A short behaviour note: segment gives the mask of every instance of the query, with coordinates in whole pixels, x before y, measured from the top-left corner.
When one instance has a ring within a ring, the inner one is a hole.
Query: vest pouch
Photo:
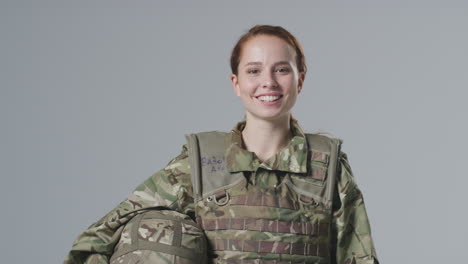
[[[312,205],[312,203],[318,203],[323,205],[328,208],[330,202],[326,199],[325,195],[327,191],[327,183],[323,182],[319,183],[317,180],[304,176],[293,174],[288,176],[284,178],[283,183],[285,184],[294,192],[299,196],[299,202],[305,205]]]
[[[284,180],[284,183],[299,195],[301,195],[302,202],[307,201],[309,197],[319,204],[323,204],[325,209],[331,209],[332,197],[331,193],[332,193],[334,182],[334,177],[329,175],[330,173],[334,174],[335,172],[336,161],[331,158],[331,154],[328,152],[320,151],[312,149],[309,153],[310,165],[310,170],[305,174],[296,174],[292,173],[287,175]]]

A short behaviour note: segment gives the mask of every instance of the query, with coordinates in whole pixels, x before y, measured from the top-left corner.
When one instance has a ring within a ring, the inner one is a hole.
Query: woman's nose
[[[264,72],[262,80],[262,86],[265,87],[276,87],[278,84],[273,73],[271,72]]]

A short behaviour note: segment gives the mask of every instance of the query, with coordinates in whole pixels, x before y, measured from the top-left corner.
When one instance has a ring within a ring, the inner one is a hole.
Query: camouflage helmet
[[[186,215],[174,211],[164,210],[151,210],[135,216],[125,225],[120,240],[116,246],[113,254],[110,260],[111,264],[155,263],[174,264],[199,264],[206,263],[206,239],[204,233],[192,219]]]

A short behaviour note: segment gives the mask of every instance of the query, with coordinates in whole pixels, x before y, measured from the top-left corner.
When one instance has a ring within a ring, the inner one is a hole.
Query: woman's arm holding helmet
[[[95,264],[108,263],[125,225],[132,217],[146,209],[157,208],[176,210],[182,213],[186,214],[193,210],[193,199],[187,148],[184,144],[181,154],[171,160],[165,168],[157,172],[136,188],[128,198],[108,213],[98,221],[90,226],[82,233],[78,237],[74,242],[71,250],[68,254],[64,262],[68,264],[75,263],[91,263]]]
[[[339,158],[339,165],[336,189],[333,204],[332,237],[332,250],[331,254],[332,258],[332,263],[349,264],[377,264],[378,261],[371,234],[371,230],[362,194],[355,182],[346,154],[341,152]]]

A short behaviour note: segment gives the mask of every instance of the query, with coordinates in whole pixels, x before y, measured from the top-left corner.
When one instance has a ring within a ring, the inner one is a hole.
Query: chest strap
[[[328,256],[328,247],[326,243],[316,244],[290,243],[286,242],[272,241],[244,240],[224,239],[215,239],[212,246],[214,251],[234,251],[249,252],[262,253],[285,254],[295,255],[314,256],[319,256],[324,257]]]
[[[266,232],[283,233],[302,235],[317,236],[324,236],[328,234],[328,223],[293,222],[289,222],[276,220],[256,219],[250,218],[228,218],[206,219],[198,218],[197,222],[204,230],[208,231],[227,230],[240,230]]]

